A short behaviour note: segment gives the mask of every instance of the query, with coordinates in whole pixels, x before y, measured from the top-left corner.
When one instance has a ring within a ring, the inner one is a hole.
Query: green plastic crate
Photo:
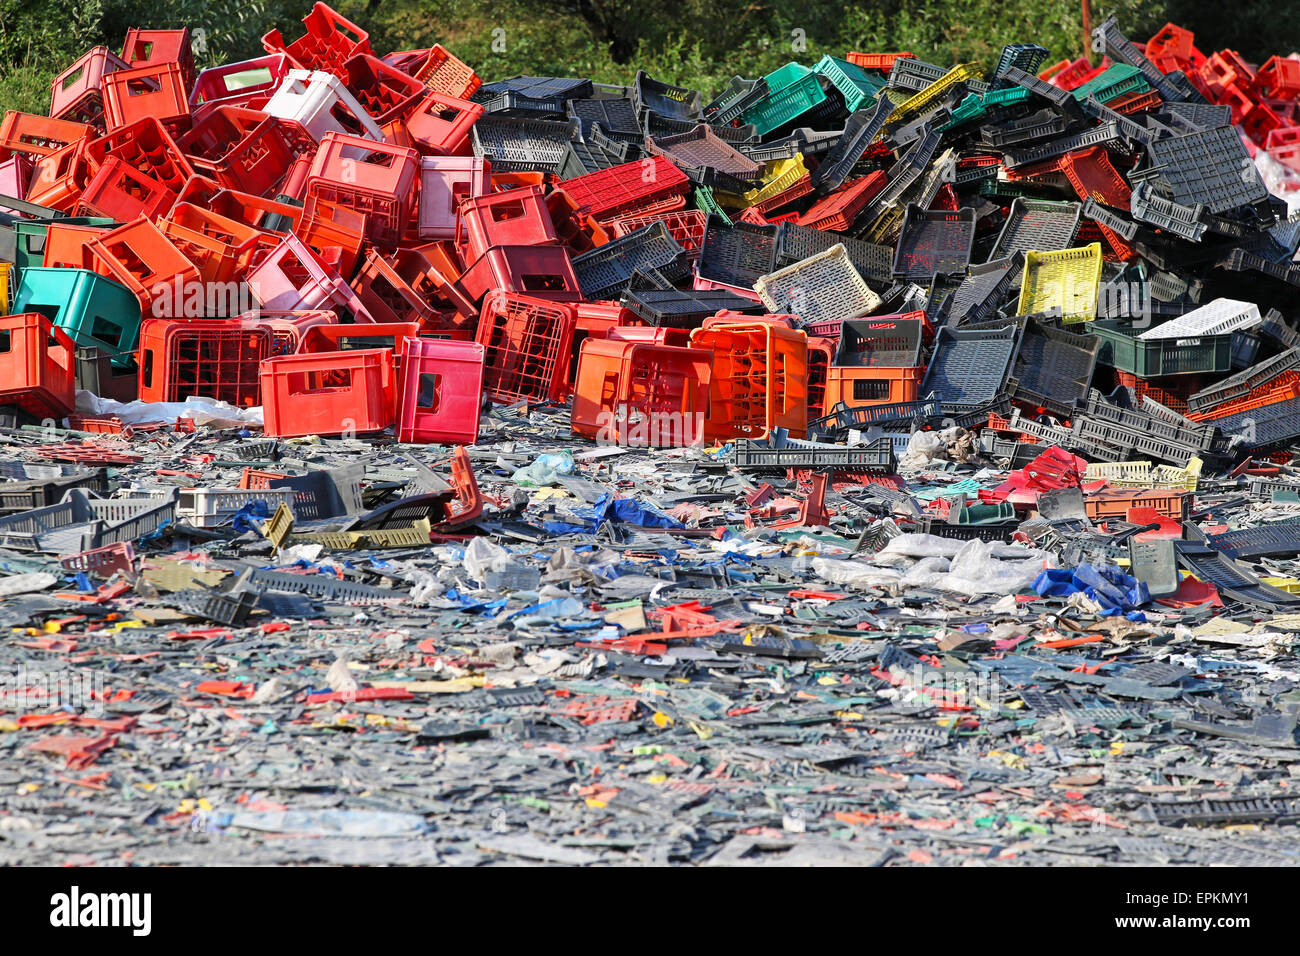
[[[983,96],[983,103],[986,109],[1009,106],[1028,101],[1032,94],[1028,89],[1018,86],[1013,86],[1000,89],[990,90]]]
[[[1092,95],[1099,101],[1104,103],[1121,96],[1136,92],[1143,92],[1150,88],[1148,82],[1137,68],[1126,64],[1114,64],[1099,76],[1075,89],[1072,93],[1077,100],[1083,101]]]
[[[872,77],[855,64],[826,54],[813,68],[814,73],[824,76],[842,93],[848,112],[853,112],[875,99],[876,95],[885,86],[884,82]]]
[[[754,125],[758,134],[763,135],[791,121],[824,101],[827,97],[815,72],[797,63],[789,63],[767,75],[768,93],[766,97],[750,107],[742,115],[742,123]]]
[[[116,282],[89,270],[61,268],[31,267],[23,270],[14,295],[13,313],[35,312],[44,315],[67,332],[78,346],[95,346],[110,355],[115,366],[125,368],[132,364],[141,322],[140,302],[130,290]]]
[[[1101,339],[1097,362],[1145,378],[1183,374],[1227,372],[1231,370],[1231,354],[1232,334],[1200,337],[1143,340],[1136,337],[1139,331],[1123,320],[1106,319],[1088,323],[1088,330]]]
[[[696,208],[709,214],[718,216],[729,228],[734,223],[714,198],[713,191],[709,186],[697,185],[694,191],[694,199]]]

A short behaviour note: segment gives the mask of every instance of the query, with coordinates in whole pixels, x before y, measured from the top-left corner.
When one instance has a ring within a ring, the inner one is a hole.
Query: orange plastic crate
[[[303,21],[305,32],[303,36],[286,45],[280,31],[276,28],[262,37],[263,47],[268,53],[284,53],[297,69],[326,71],[342,78],[344,62],[358,54],[373,54],[369,39],[369,34],[322,2],[317,2]]]
[[[710,397],[711,355],[707,350],[666,346],[619,340],[589,338],[583,345],[579,359],[571,417],[573,433],[625,446],[644,447],[683,447],[702,440],[704,423]]]
[[[482,81],[471,67],[453,55],[439,44],[434,44],[420,68],[415,72],[415,77],[435,92],[461,99],[467,99],[482,86]]]
[[[254,407],[262,404],[259,364],[276,353],[270,328],[252,326],[237,319],[149,319],[142,322],[139,341],[139,399],[148,402],[181,402],[192,396],[208,397],[240,407]]]
[[[142,217],[89,241],[87,247],[93,258],[95,271],[119,282],[133,292],[141,304],[142,316],[171,317],[182,315],[186,296],[199,280],[199,273],[193,263],[150,221]]]
[[[723,440],[740,437],[761,437],[777,427],[785,427],[794,438],[806,434],[808,417],[807,370],[807,335],[803,332],[768,323],[738,324],[693,330],[690,337],[691,347],[711,350],[713,354],[709,411],[704,430],[705,440]]]
[[[76,142],[90,139],[95,131],[87,124],[38,116],[11,110],[6,113],[0,123],[0,161],[6,160],[17,154],[35,160],[53,153]]]

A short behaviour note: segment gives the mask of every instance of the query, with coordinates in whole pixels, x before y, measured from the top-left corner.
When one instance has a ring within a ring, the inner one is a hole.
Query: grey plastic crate
[[[936,398],[945,406],[977,406],[993,400],[1003,388],[1018,351],[1023,325],[1012,322],[1001,328],[966,330],[943,327],[936,334],[934,353],[920,388],[921,396]]]
[[[1053,251],[1070,248],[1081,217],[1081,205],[1077,202],[1058,202],[1020,197],[1013,201],[1001,231],[986,261],[1008,258],[1018,252],[1039,251]]]
[[[625,290],[637,270],[654,270],[671,279],[685,276],[686,250],[672,238],[663,222],[656,222],[572,258],[573,267],[584,295],[589,299],[597,300],[615,297]]]
[[[1016,385],[1012,393],[1013,399],[1033,404],[1060,416],[1070,416],[1076,401],[1087,397],[1101,342],[1096,335],[1082,335],[1066,330],[1031,322],[1026,327],[1012,372]]]
[[[975,231],[975,214],[973,208],[965,207],[957,211],[923,209],[909,202],[896,251],[893,270],[896,278],[929,282],[935,275],[960,275],[965,273],[970,261]]]

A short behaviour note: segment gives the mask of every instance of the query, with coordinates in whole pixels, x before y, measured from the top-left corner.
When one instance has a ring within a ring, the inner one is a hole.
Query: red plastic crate
[[[1171,23],[1166,23],[1145,45],[1145,54],[1149,59],[1159,56],[1168,56],[1187,63],[1196,68],[1204,61],[1204,57],[1194,45],[1194,33]]]
[[[332,435],[380,431],[394,423],[394,408],[391,389],[393,358],[389,349],[363,349],[338,352],[308,353],[275,357],[262,362],[260,369],[264,415],[264,434],[270,437],[292,437],[310,435]]]
[[[1261,144],[1265,143],[1270,133],[1276,130],[1286,128],[1287,122],[1265,103],[1257,103],[1246,112],[1241,121],[1241,127],[1248,137],[1256,143]]]
[[[344,84],[374,121],[381,126],[408,115],[429,91],[423,83],[368,53],[362,53],[348,59],[343,65],[341,76]]]
[[[849,229],[858,215],[889,182],[888,173],[879,170],[854,180],[818,201],[797,219],[798,225],[826,230],[845,231]]]
[[[0,405],[15,405],[39,419],[61,419],[75,408],[74,343],[65,330],[53,324],[48,317],[34,313],[0,316]]]
[[[566,302],[577,302],[583,299],[568,251],[563,246],[498,246],[490,249],[467,268],[456,284],[466,300],[477,303],[494,290],[516,292],[535,298]]]
[[[96,167],[104,162],[110,155],[158,181],[177,193],[196,172],[167,130],[154,117],[145,117],[127,126],[90,141],[86,149],[88,160]]]
[[[248,194],[237,190],[222,189],[213,196],[207,206],[211,211],[238,222],[261,229],[264,218],[269,214],[285,217],[293,231],[299,227],[303,213],[302,207]]]
[[[414,209],[416,182],[420,166],[418,154],[414,150],[332,132],[326,134],[313,161],[308,181],[304,214],[310,216],[318,201],[324,200],[348,206],[366,215],[366,238],[379,245],[396,246],[401,239]],[[364,158],[353,158],[347,153],[349,149],[362,151]]]
[[[572,341],[576,320],[574,309],[561,303],[505,291],[492,291],[484,300],[475,340],[486,349],[484,390],[492,401],[504,404],[525,401],[536,403],[561,401],[568,385]]]
[[[309,133],[297,122],[269,116],[259,111],[230,106],[217,106],[177,140],[177,144],[197,171],[227,187],[258,196],[270,195],[285,175],[285,170],[298,157],[312,156],[318,146]]]
[[[33,115],[10,110],[0,122],[0,162],[19,155],[38,160],[76,142],[90,139],[94,132],[91,126],[82,123]]]
[[[171,61],[109,73],[103,78],[102,89],[106,130],[113,132],[146,117],[153,117],[171,132],[187,129],[191,123],[188,90],[179,65]]]
[[[167,212],[175,203],[176,193],[155,178],[131,166],[116,156],[109,156],[90,179],[78,198],[79,209],[83,214],[108,217],[120,221],[127,221],[142,216],[152,220]]]
[[[273,355],[297,354],[302,339],[309,330],[317,326],[337,324],[338,316],[329,310],[278,311],[272,310],[254,310],[241,313],[232,319],[251,327],[261,327],[270,330],[273,342]]]
[[[344,18],[324,3],[317,2],[303,21],[306,32],[298,39],[286,45],[278,28],[262,36],[263,48],[272,53],[284,53],[296,69],[322,70],[343,78],[343,64],[357,54],[373,54],[368,33]]]
[[[692,261],[698,259],[707,228],[708,214],[701,210],[682,210],[655,214],[620,217],[609,222],[613,237],[621,237],[658,222],[663,222],[671,237],[687,250]]]
[[[139,399],[146,402],[182,402],[192,396],[209,397],[239,407],[254,407],[262,404],[259,364],[276,353],[270,328],[252,326],[238,319],[148,319],[142,322],[139,340]]]
[[[1300,126],[1292,126],[1270,131],[1265,142],[1265,147],[1270,156],[1287,166],[1300,172]]]
[[[338,251],[338,273],[345,278],[351,276],[360,260],[365,241],[365,230],[366,218],[364,214],[350,207],[336,203],[318,200],[310,215],[304,215],[293,230],[303,243],[324,256],[326,249],[332,248]]]
[[[1300,94],[1300,60],[1275,55],[1265,62],[1255,75],[1255,85],[1266,97],[1293,98]]]
[[[419,80],[435,92],[460,99],[467,99],[482,86],[482,82],[473,69],[453,55],[438,43],[433,45],[423,63],[414,75]]]
[[[87,140],[81,140],[42,158],[33,165],[30,177],[31,185],[24,191],[28,201],[69,213],[75,210],[84,191],[93,177],[93,172],[86,153]],[[24,157],[16,157],[9,162],[25,161]],[[0,190],[8,195],[24,195],[23,191],[15,194]]]
[[[608,218],[620,212],[635,209],[653,201],[684,195],[690,184],[689,177],[663,156],[655,156],[593,172],[560,182],[559,187],[587,214],[600,218]]]
[[[160,224],[161,230],[198,269],[202,281],[214,283],[232,281],[242,276],[250,264],[252,255],[262,234],[256,229],[188,203],[181,203],[176,205]]]
[[[200,107],[211,108],[225,106],[259,109],[279,87],[291,67],[288,58],[282,54],[270,54],[260,57],[205,69],[199,73],[189,96],[190,107],[197,120]],[[259,78],[263,72],[267,75],[265,79]]]
[[[127,31],[121,56],[134,68],[175,62],[180,68],[186,89],[195,84],[195,68],[189,28],[173,29],[148,29],[132,28]]]
[[[485,349],[480,343],[407,338],[403,344],[397,418],[398,440],[405,443],[431,443],[469,445],[477,443],[484,373]]]
[[[1129,209],[1131,191],[1127,183],[1114,167],[1104,147],[1092,147],[1087,149],[1069,153],[1059,159],[1058,168],[1065,175],[1080,198],[1085,200],[1090,196],[1096,196],[1099,201],[1114,208]],[[1122,260],[1129,260],[1135,252],[1127,241],[1102,223],[1095,223],[1116,257]]]
[[[469,138],[472,126],[484,112],[482,105],[434,91],[429,91],[405,117],[405,127],[414,147],[423,155],[468,155],[471,151]]]
[[[471,257],[477,258],[495,246],[553,245],[559,243],[540,187],[532,186],[468,198],[462,202],[460,219],[463,229],[461,240],[468,242]]]
[[[49,116],[102,127],[104,120],[101,84],[105,74],[129,68],[127,62],[102,46],[97,46],[84,54],[52,81]]]
[[[613,339],[588,339],[583,345],[578,364],[571,419],[573,433],[631,447],[683,447],[702,441],[709,400],[712,355],[706,350],[665,346]]]
[[[96,271],[117,281],[132,291],[140,301],[142,316],[177,317],[183,314],[184,304],[190,291],[199,280],[199,274],[192,262],[151,222],[143,216],[86,243]]]
[[[395,261],[391,262],[377,250],[371,250],[359,273],[351,285],[371,316],[379,323],[434,323],[439,317],[437,311],[412,284],[421,282],[418,274],[411,276],[411,281],[398,272]],[[409,264],[424,262],[423,257],[407,256],[404,261]]]
[[[574,200],[562,190],[554,190],[546,198],[546,205],[559,242],[573,254],[580,254],[607,243],[612,236],[609,227],[602,224],[579,208]]]

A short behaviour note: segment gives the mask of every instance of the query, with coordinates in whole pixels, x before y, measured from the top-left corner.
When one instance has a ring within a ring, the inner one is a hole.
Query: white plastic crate
[[[290,70],[282,83],[261,110],[269,115],[297,121],[319,142],[331,131],[346,135],[358,135],[356,130],[345,128],[333,113],[340,104],[352,117],[361,129],[360,136],[380,142],[386,141],[380,128],[338,78],[322,71]],[[363,158],[363,151],[348,147],[355,155],[348,158]]]
[[[1252,303],[1224,298],[1217,298],[1206,305],[1139,334],[1138,339],[1151,340],[1228,334],[1241,329],[1251,328],[1261,323],[1262,319],[1258,306]]]
[[[756,280],[753,287],[767,307],[775,314],[796,314],[806,322],[854,319],[867,315],[880,306],[881,298],[870,289],[850,261],[844,243],[838,243],[830,248]]]
[[[219,526],[244,507],[255,500],[266,502],[268,514],[273,514],[281,503],[292,510],[295,493],[293,489],[243,489],[195,488],[181,490],[177,514],[193,526],[206,528]]]

